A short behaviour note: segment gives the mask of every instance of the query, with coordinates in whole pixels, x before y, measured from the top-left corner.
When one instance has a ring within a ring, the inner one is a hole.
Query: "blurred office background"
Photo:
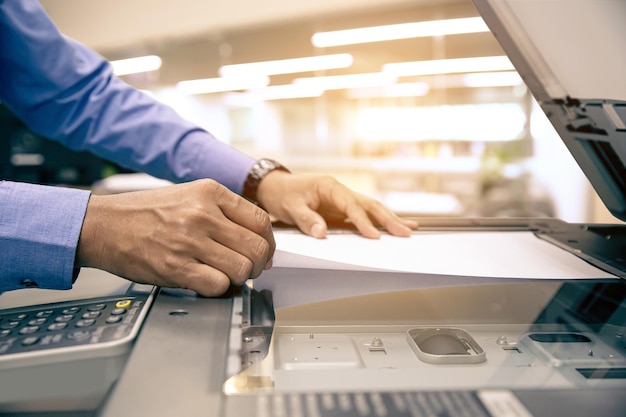
[[[469,0],[318,0],[314,2],[279,0],[232,0],[225,2],[195,0],[44,0],[40,1],[63,32],[95,49],[113,64],[121,78],[176,109],[184,117],[200,124],[220,139],[253,156],[277,158],[295,172],[331,174],[358,191],[376,197],[400,213],[433,216],[555,216],[571,222],[617,222],[608,213]],[[119,169],[85,155],[77,156],[43,143],[35,135],[10,121],[10,115],[0,108],[0,134],[11,136],[0,152],[0,175],[24,180],[87,186]],[[133,67],[136,58],[148,67]],[[240,65],[263,62],[255,67]]]

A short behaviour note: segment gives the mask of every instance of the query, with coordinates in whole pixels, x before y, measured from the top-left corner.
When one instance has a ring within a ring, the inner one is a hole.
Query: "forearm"
[[[20,2],[7,2],[0,4],[0,36],[3,40],[3,46],[0,50],[0,72],[4,81],[0,84],[0,100],[32,129],[43,136],[60,142],[73,149],[86,150],[122,166],[176,182],[185,182],[202,178],[211,178],[240,194],[246,174],[253,163],[252,159],[213,137],[210,133],[183,119],[172,109],[128,85],[113,75],[111,67],[102,57],[83,45],[62,36],[37,2],[24,0]]]
[[[90,192],[82,190],[0,181],[0,259],[0,292],[28,287],[59,289],[69,289],[72,285],[76,248]]]

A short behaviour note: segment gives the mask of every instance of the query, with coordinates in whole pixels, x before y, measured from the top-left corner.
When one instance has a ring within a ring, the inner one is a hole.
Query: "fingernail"
[[[266,264],[264,269],[267,270],[271,269],[273,265],[273,258],[271,258]]]
[[[324,229],[322,225],[318,223],[315,223],[311,229],[311,235],[317,238],[321,238],[324,237]]]

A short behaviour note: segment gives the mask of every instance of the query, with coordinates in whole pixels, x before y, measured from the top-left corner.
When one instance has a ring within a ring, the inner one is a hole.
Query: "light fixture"
[[[374,87],[350,89],[347,94],[349,98],[358,99],[385,97],[417,97],[426,95],[430,88],[428,83],[424,82],[414,82],[410,83],[398,83],[380,87]]]
[[[219,74],[224,77],[231,76],[237,76],[249,74],[275,75],[332,69],[349,67],[353,62],[353,58],[351,54],[345,53],[340,54],[335,54],[267,61],[238,64],[234,64],[222,66],[219,70]]]
[[[150,56],[145,56],[120,60],[110,61],[111,66],[112,64],[114,74],[118,76],[151,71],[157,70],[161,67],[162,61],[160,57],[155,55],[148,55]]]
[[[461,58],[421,61],[390,63],[383,65],[382,71],[397,76],[414,76],[455,73],[474,72],[494,71],[513,70],[514,68],[507,56],[488,56],[484,57]]]
[[[298,78],[292,81],[295,85],[299,85],[320,88],[324,90],[346,89],[367,87],[382,86],[391,84],[395,82],[397,78],[392,74],[379,72],[375,73],[367,73],[344,75],[311,77],[305,78]]]
[[[503,71],[505,72],[481,73],[472,73],[463,75],[463,84],[468,87],[492,87],[513,86],[517,86],[523,84],[523,81],[517,72],[513,71]]]
[[[471,17],[467,18],[463,18],[429,21],[396,24],[390,25],[314,33],[311,40],[314,46],[319,47],[326,47],[402,39],[420,37],[437,36],[485,32],[490,31],[481,17]]]
[[[324,92],[324,90],[318,86],[314,86],[293,84],[287,84],[285,85],[279,85],[247,90],[246,92],[257,99],[267,101],[271,100],[290,99],[299,98],[320,97]]]
[[[268,85],[270,81],[268,76],[264,75],[252,75],[254,76],[222,77],[181,81],[177,85],[177,89],[183,93],[189,95],[215,93],[229,91],[237,91],[264,87]]]

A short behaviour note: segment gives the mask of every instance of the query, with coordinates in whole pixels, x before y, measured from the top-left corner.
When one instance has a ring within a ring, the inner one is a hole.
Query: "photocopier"
[[[132,283],[101,270],[83,269],[72,291],[27,289],[0,294],[0,415],[62,417],[192,417],[199,416],[242,417],[480,416],[491,417],[626,416],[626,226],[622,224],[575,224],[552,218],[419,218],[420,228],[408,241],[422,248],[407,247],[404,259],[415,260],[417,270],[396,270],[341,261],[341,247],[332,250],[339,258],[320,260],[316,251],[338,239],[360,239],[348,227],[331,230],[328,239],[295,254],[285,242],[307,242],[294,229],[275,227],[279,251],[290,258],[252,282],[216,298],[203,298],[189,292]],[[626,1],[616,0],[474,0],[474,4],[609,211],[617,218],[626,221]],[[429,264],[420,251],[440,251],[442,270],[418,270]],[[372,259],[368,245],[344,250],[346,255]],[[383,236],[375,250],[383,257],[393,238]]]

